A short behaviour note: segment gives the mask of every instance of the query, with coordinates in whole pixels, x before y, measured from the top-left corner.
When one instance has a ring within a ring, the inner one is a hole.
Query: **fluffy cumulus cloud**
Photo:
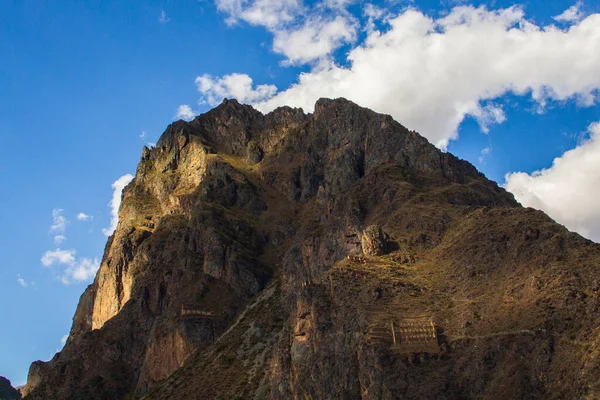
[[[243,103],[255,103],[265,101],[275,95],[277,88],[273,85],[260,85],[253,87],[253,81],[248,75],[235,73],[221,78],[213,77],[207,74],[197,77],[195,82],[201,95],[200,102],[208,104],[212,106],[218,105],[224,97],[232,97]]]
[[[530,97],[542,111],[547,102],[575,99],[583,106],[597,102],[600,79],[600,14],[574,18],[558,27],[554,25],[540,26],[527,20],[522,9],[517,7],[489,11],[486,7],[457,6],[445,16],[435,19],[415,9],[407,9],[396,15],[368,5],[364,10],[367,21],[364,25],[367,37],[349,51],[343,66],[323,57],[308,71],[299,75],[297,83],[279,92],[273,85],[254,85],[250,76],[237,73],[220,77],[203,76],[196,79],[202,100],[212,105],[224,97],[238,97],[266,112],[282,105],[297,106],[311,112],[319,97],[344,97],[380,112],[390,114],[409,128],[417,130],[441,148],[445,148],[450,140],[457,138],[457,128],[469,116],[476,119],[485,133],[491,125],[505,121],[504,111],[492,101],[508,93]],[[274,48],[280,47],[278,40],[285,38],[291,40],[286,50],[289,62],[307,62],[311,57],[312,46],[316,43],[326,52],[333,52],[338,45],[351,39],[340,27],[326,31],[330,15],[320,19],[312,15],[297,31],[307,30],[308,43],[302,35],[292,40],[293,34],[287,27],[270,28],[274,33]],[[257,2],[237,1],[242,10]],[[349,22],[351,18],[340,12],[339,16]],[[328,37],[337,38],[330,47]],[[330,32],[321,37],[322,32]]]
[[[543,210],[558,222],[588,238],[600,243],[600,175],[600,122],[590,125],[588,138],[581,143],[575,148],[555,159],[551,167],[530,174],[519,172],[506,174],[505,188],[513,193],[518,201],[524,205]]]
[[[278,30],[275,33],[273,44],[273,50],[278,53],[285,55],[288,60],[283,64],[296,65],[312,62],[310,61],[321,59],[330,54],[344,43],[354,41],[356,36],[356,28],[355,21],[345,16],[338,15],[332,18],[313,17],[306,20],[303,25],[294,28]]]
[[[118,179],[112,184],[113,194],[111,200],[109,204],[111,211],[111,222],[109,227],[102,230],[106,236],[110,236],[115,230],[117,226],[119,217],[118,213],[121,201],[122,192],[125,187],[135,178],[131,174],[127,174],[122,176]]]
[[[345,8],[352,2],[348,0],[327,0],[312,7],[307,6],[300,0],[216,0],[217,9],[226,15],[226,21],[230,26],[243,21],[255,26],[262,26],[273,34],[273,50],[286,58],[285,64],[294,65],[319,61],[327,57],[335,50],[346,43],[353,42],[356,38],[358,24],[356,20]]]
[[[93,216],[85,214],[81,212],[76,215],[76,219],[80,221],[88,221],[93,219]]]
[[[66,236],[62,235],[55,235],[54,238],[54,242],[57,246],[63,243],[67,239]]]
[[[53,267],[58,267],[59,280],[64,284],[68,284],[82,282],[86,282],[90,280],[95,276],[100,264],[100,260],[96,258],[92,259],[83,257],[77,259],[75,249],[64,250],[57,248],[58,249],[46,251],[41,258],[41,262],[43,266],[48,268]]]
[[[197,114],[189,105],[181,105],[177,108],[176,113],[176,118],[181,119],[188,121],[194,118]]]
[[[54,250],[45,251],[41,259],[42,266],[49,267],[55,264],[59,264],[70,265],[75,263],[75,250],[62,250],[58,248]]]
[[[100,260],[96,258],[78,257],[75,249],[62,249],[59,247],[66,239],[65,235],[66,231],[67,220],[63,215],[63,209],[56,208],[52,212],[53,221],[50,229],[50,233],[55,234],[54,241],[56,248],[45,252],[40,259],[41,264],[46,268],[51,268],[62,284],[69,284],[81,282],[88,282],[94,277],[100,265]],[[107,235],[111,235],[114,231],[118,223],[118,212],[121,200],[122,189],[134,178],[128,174],[121,177],[112,184],[113,194],[111,201],[109,205],[111,209],[111,227],[102,230]],[[89,221],[93,219],[93,216],[81,212],[76,215],[77,221]],[[17,280],[20,285],[24,287],[33,286],[34,282],[28,282],[19,275]]]
[[[196,80],[201,102],[215,106],[225,97],[232,97],[266,112],[283,105],[300,107],[311,113],[317,99],[344,97],[380,112],[389,114],[409,128],[417,130],[440,148],[446,148],[450,140],[456,139],[459,126],[468,117],[475,119],[485,134],[495,124],[503,123],[507,117],[497,99],[509,94],[530,98],[539,113],[550,103],[574,100],[582,107],[596,105],[600,97],[600,14],[584,14],[581,0],[554,17],[552,24],[540,25],[529,20],[520,6],[497,9],[458,5],[442,17],[432,17],[411,6],[398,13],[363,2],[361,21],[347,11],[348,5],[358,3],[351,0],[323,0],[310,6],[299,0],[214,0],[230,26],[241,22],[263,27],[273,35],[272,49],[284,56],[283,65],[309,65],[308,71],[299,74],[297,82],[289,87],[279,89],[272,85],[253,82],[252,78],[241,71],[222,76],[201,75]],[[600,241],[600,208],[596,200],[600,195],[600,124],[590,126],[588,140],[556,159],[551,167],[531,174],[519,172],[506,175],[506,186],[523,204],[544,210],[559,222],[593,240]],[[487,147],[481,151],[479,162],[483,164],[493,149]],[[348,44],[349,51],[340,59],[335,51]]]
[[[100,265],[100,260],[97,258],[92,259],[88,258],[83,258],[76,260],[78,261],[68,266],[63,272],[60,279],[63,284],[68,284],[82,282],[87,282],[93,279]]]

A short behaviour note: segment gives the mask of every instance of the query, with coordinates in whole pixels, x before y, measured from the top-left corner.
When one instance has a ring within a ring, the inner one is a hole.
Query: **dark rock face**
[[[124,190],[118,229],[108,242],[97,278],[82,296],[65,349],[48,363],[33,363],[25,392],[30,399],[125,399],[135,395],[150,399],[270,398],[411,399],[581,398],[597,396],[600,367],[597,321],[600,317],[599,269],[600,247],[563,228],[542,213],[520,207],[512,196],[477,172],[472,165],[440,151],[415,132],[409,131],[386,115],[378,114],[343,99],[320,99],[311,115],[285,106],[265,115],[232,99],[188,123],[181,120],[169,126],[154,149],[144,149],[135,178]],[[376,340],[374,332],[417,317],[431,322],[440,351],[406,350],[405,343]]]
[[[12,387],[11,382],[7,378],[0,376],[0,400],[16,400],[21,399],[21,395],[19,391]]]

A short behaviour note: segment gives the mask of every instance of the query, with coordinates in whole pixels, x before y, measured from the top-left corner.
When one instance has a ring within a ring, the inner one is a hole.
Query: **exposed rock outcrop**
[[[472,165],[440,150],[390,118],[343,100],[320,99],[312,115],[285,106],[265,115],[232,99],[190,122],[178,121],[169,126],[154,149],[144,149],[134,180],[124,189],[118,228],[108,241],[98,276],[81,297],[67,346],[48,363],[33,363],[25,392],[30,399],[124,399],[134,395],[152,399],[267,398],[414,399],[515,398],[577,398],[597,395],[600,372],[598,328],[600,297],[596,282],[599,270],[600,246],[566,230],[542,213],[519,206],[511,195],[483,176]],[[433,324],[440,352],[395,343],[411,334],[395,335],[394,324],[418,317]]]
[[[384,254],[386,249],[386,240],[382,229],[380,225],[372,225],[363,231],[361,242],[364,255],[369,256],[380,256]]]

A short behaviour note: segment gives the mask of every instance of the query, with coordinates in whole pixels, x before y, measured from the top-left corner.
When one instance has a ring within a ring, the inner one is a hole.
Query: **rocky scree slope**
[[[285,106],[265,115],[232,99],[188,123],[180,121],[171,124],[153,149],[145,148],[134,180],[124,189],[118,228],[108,241],[98,276],[82,295],[66,347],[49,362],[32,363],[25,393],[29,399],[78,399],[337,398],[341,399],[592,398],[600,392],[600,344],[598,322],[600,315],[600,246],[564,229],[541,212],[519,206],[512,196],[477,172],[472,165],[440,151],[415,132],[409,131],[386,115],[377,114],[343,99],[317,101],[313,115]],[[425,315],[435,326],[438,352],[400,352],[371,339],[373,325],[382,315],[396,320]]]

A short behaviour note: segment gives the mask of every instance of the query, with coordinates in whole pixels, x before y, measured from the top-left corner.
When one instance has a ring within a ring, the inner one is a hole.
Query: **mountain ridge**
[[[597,274],[600,247],[566,230],[539,211],[521,208],[511,195],[478,172],[473,165],[435,148],[424,138],[391,119],[343,99],[319,99],[312,114],[285,106],[265,115],[234,100],[225,100],[219,106],[189,122],[177,121],[169,125],[154,149],[144,148],[134,180],[124,189],[117,230],[108,240],[97,277],[81,297],[67,345],[49,363],[33,363],[25,390],[26,398],[172,398],[325,398],[335,393],[336,398],[496,398],[501,392],[513,397],[583,396],[597,394],[594,378],[600,381],[594,319],[600,316]],[[426,316],[434,327],[439,352],[394,350],[388,342],[374,342],[375,332],[419,315]]]

